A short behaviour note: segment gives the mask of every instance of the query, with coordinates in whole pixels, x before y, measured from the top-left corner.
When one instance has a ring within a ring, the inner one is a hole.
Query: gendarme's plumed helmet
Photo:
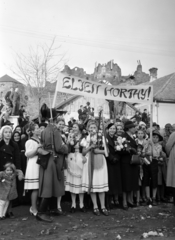
[[[50,110],[46,104],[44,103],[41,107],[41,108],[40,112],[43,119],[50,119],[51,118],[51,114]],[[55,119],[58,115],[57,111],[55,111],[57,110],[53,108],[51,109],[52,111],[52,118]]]

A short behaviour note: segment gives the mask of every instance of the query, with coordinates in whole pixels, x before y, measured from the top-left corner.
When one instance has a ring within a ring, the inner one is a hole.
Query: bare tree
[[[29,53],[27,56],[21,53],[17,53],[15,54],[15,58],[16,68],[12,69],[13,73],[17,76],[19,80],[26,84],[29,87],[31,95],[37,97],[39,109],[40,109],[41,105],[41,101],[47,89],[45,87],[47,81],[51,82],[56,80],[59,73],[65,64],[65,54],[63,54],[59,53],[61,49],[61,46],[57,47],[54,47],[55,43],[55,38],[54,38],[49,46],[46,44],[42,45],[38,45],[35,50],[31,47],[29,47]],[[39,115],[39,121],[40,119],[40,113]]]

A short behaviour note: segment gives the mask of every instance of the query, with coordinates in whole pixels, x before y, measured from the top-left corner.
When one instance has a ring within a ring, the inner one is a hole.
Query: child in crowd
[[[139,177],[138,182],[139,180],[139,185],[140,189],[136,192],[136,206],[138,207],[140,204],[140,191],[141,189],[142,198],[142,202],[144,197],[145,199],[145,193],[142,182],[143,178],[143,172],[142,163],[143,165],[142,156],[143,146],[139,144],[137,147],[137,155],[140,156],[140,162],[141,164],[139,166]]]
[[[18,194],[17,196],[16,180],[16,176],[18,175],[18,179],[21,180],[24,178],[23,174],[21,170],[16,170],[16,169],[15,165],[11,163],[7,163],[4,167],[4,171],[0,172],[0,220],[6,219],[5,218],[6,214],[9,204],[10,201],[17,198]]]
[[[153,140],[151,143],[149,140],[148,144],[149,143],[146,149],[145,150],[145,155],[150,156],[146,158],[149,159],[150,163],[151,164],[146,165],[146,164],[143,165],[144,177],[144,183],[146,191],[146,194],[147,200],[145,204],[151,204],[154,206],[158,205],[157,204],[156,201],[156,197],[158,182],[158,161],[162,154],[162,147],[160,143],[163,139],[163,138],[157,130],[153,131]],[[151,202],[150,193],[150,181],[151,179],[152,187],[152,200]]]
[[[137,135],[136,142],[137,146],[138,144],[137,154],[142,157],[144,156],[145,150],[145,149],[148,148],[148,144],[149,146],[148,140],[145,139],[145,131],[143,129],[139,129],[137,132],[136,137]],[[142,199],[141,199],[140,198],[140,191],[137,191],[137,205],[139,205],[140,200],[143,200],[141,201],[144,202],[146,201],[145,190],[145,186],[143,184],[143,169],[142,165],[140,165],[140,169],[138,170],[140,170],[139,179],[139,184],[141,192]]]

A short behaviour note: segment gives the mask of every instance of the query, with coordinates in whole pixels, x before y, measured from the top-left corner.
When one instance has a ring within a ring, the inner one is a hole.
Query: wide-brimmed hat
[[[155,132],[154,130],[152,134],[153,136],[156,135],[159,137],[159,141],[163,141],[163,137],[162,136],[158,130],[155,130]]]
[[[155,122],[153,122],[152,126],[155,127],[153,126],[157,126],[159,125]]]
[[[126,123],[125,121],[124,130],[127,131],[128,129],[135,128],[136,127],[134,123],[131,121],[127,121]]]
[[[165,126],[165,128],[171,128],[173,126],[169,123],[168,122]]]

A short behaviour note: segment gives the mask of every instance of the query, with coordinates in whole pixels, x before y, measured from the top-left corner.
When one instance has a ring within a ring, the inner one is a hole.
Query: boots
[[[106,204],[105,204],[108,211],[110,211],[111,207],[112,209],[111,202],[111,195],[107,194],[106,195],[105,197],[107,198],[105,198],[106,202]]]
[[[52,221],[49,216],[46,215],[47,209],[49,202],[49,198],[43,198],[41,201],[39,208],[39,210],[36,216],[37,219],[41,221],[43,221],[51,223]]]

